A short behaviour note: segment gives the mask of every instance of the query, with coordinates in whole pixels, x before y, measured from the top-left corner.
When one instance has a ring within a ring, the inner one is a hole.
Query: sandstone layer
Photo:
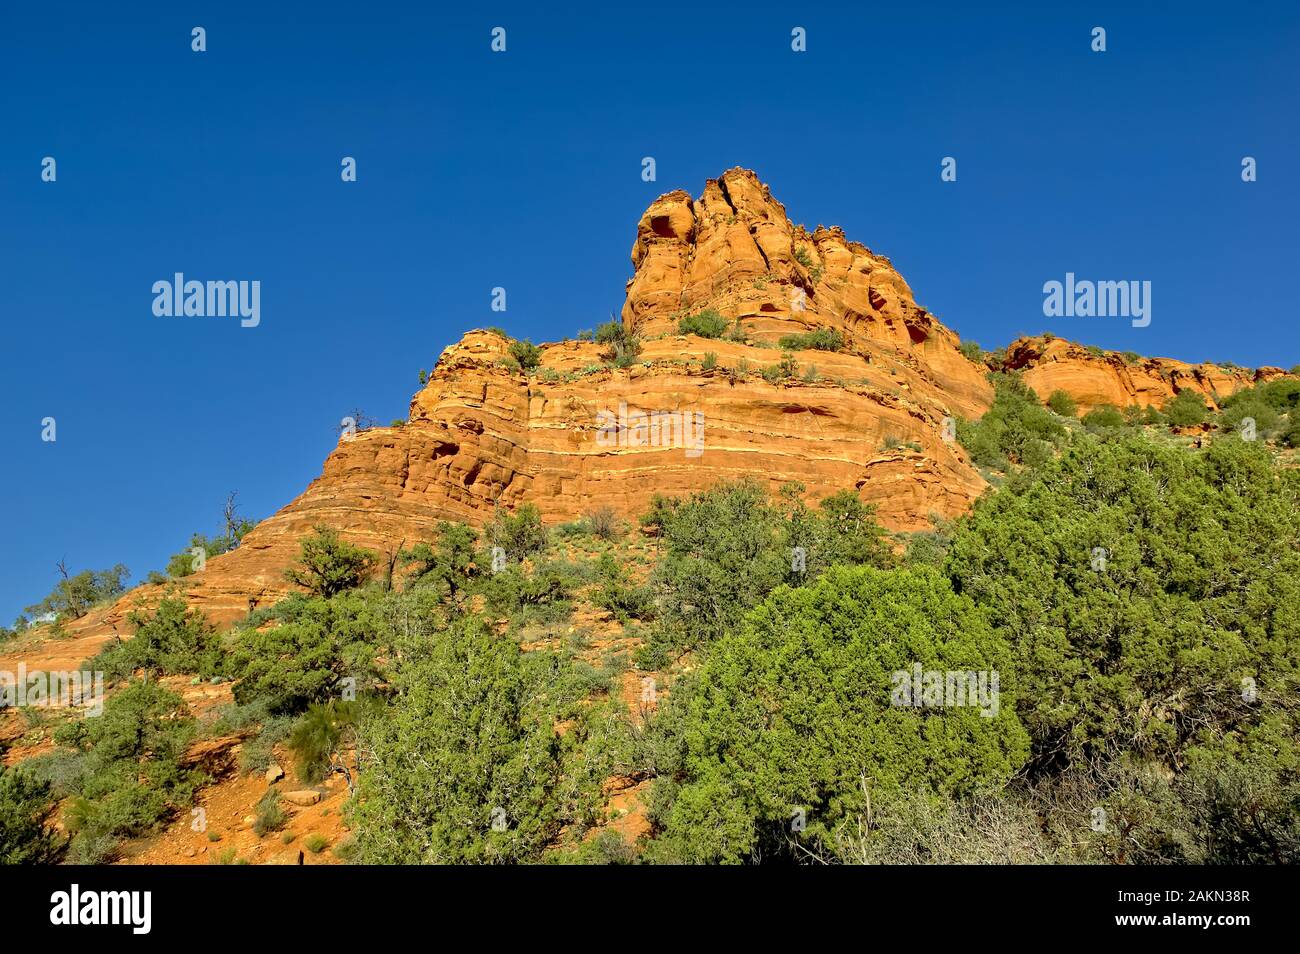
[[[1019,338],[1007,348],[1005,359],[996,365],[1001,369],[1021,372],[1024,380],[1045,401],[1055,390],[1063,390],[1074,399],[1082,413],[1102,405],[1125,406],[1163,406],[1179,392],[1189,390],[1202,395],[1208,406],[1217,408],[1222,399],[1241,389],[1286,375],[1282,368],[1266,367],[1251,369],[1207,363],[1191,364],[1176,360],[1102,351],[1050,336]]]
[[[708,182],[700,199],[675,191],[654,201],[638,223],[622,316],[625,328],[642,338],[642,350],[631,367],[611,367],[604,346],[585,340],[543,345],[540,366],[524,372],[508,358],[509,341],[492,331],[471,331],[443,352],[401,426],[371,428],[339,441],[318,478],[294,501],[256,527],[233,553],[211,559],[204,570],[175,584],[215,623],[227,623],[290,592],[282,574],[315,524],[325,524],[385,557],[430,535],[439,519],[482,524],[499,507],[535,502],[549,524],[572,520],[595,507],[610,506],[629,518],[644,512],[655,494],[687,494],[726,479],[755,478],[774,489],[798,480],[813,500],[848,487],[874,505],[887,528],[914,531],[965,511],[987,485],[945,427],[949,418],[981,416],[993,400],[986,367],[964,357],[957,336],[921,307],[891,262],[833,228],[795,226],[755,173],[735,168]],[[1160,403],[1185,386],[1220,396],[1251,382],[1246,374],[1152,358],[1131,366],[1118,357],[1096,357],[1068,342],[1024,339],[1013,344],[1006,359],[1044,398],[1057,388],[1068,390],[1085,409],[1099,403]],[[69,627],[85,651],[124,626],[131,605],[157,600],[163,587],[146,585]],[[623,419],[638,412],[678,413],[703,424],[703,443],[695,454],[684,440],[645,441],[645,430]],[[760,372],[782,361],[781,336],[818,329],[838,331],[845,345],[840,351],[796,351],[796,375],[770,381]],[[677,332],[681,317],[715,308],[741,340],[706,339]]]

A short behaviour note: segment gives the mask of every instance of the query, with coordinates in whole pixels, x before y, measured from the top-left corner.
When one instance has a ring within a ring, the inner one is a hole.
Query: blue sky
[[[418,373],[465,329],[495,324],[535,340],[555,340],[619,312],[637,217],[658,194],[681,187],[698,196],[705,180],[736,164],[755,168],[798,223],[835,225],[894,260],[922,303],[963,336],[993,347],[1041,330],[1105,347],[1250,365],[1300,363],[1295,302],[1300,15],[1293,3],[970,5],[776,4],[492,5],[487,12],[408,3],[312,4],[293,14],[266,2],[5,5],[0,15],[0,375],[4,460],[0,484],[9,511],[0,558],[0,620],[48,592],[61,556],[75,569],[127,563],[137,581],[185,544],[192,531],[214,532],[226,492],[237,489],[247,514],[263,518],[288,502],[318,473],[340,418],[356,405],[383,421],[404,416]],[[1041,285],[1070,271],[1083,278],[1151,280],[1153,323],[1138,330],[1122,319],[1043,318]],[[243,330],[235,320],[155,318],[151,285],[179,270],[193,278],[261,281],[261,326]],[[939,181],[941,157],[958,158],[958,182]],[[341,157],[357,157],[359,181],[340,182]],[[508,289],[508,312],[489,311],[492,287]],[[1258,182],[1241,182],[1241,157],[1257,157]],[[207,53],[190,51],[191,27],[207,28]],[[1090,51],[1090,29],[1107,28],[1107,53]],[[489,51],[492,27],[507,28],[507,52]],[[808,52],[790,51],[792,27],[807,28]],[[658,182],[640,180],[641,157],[656,157]],[[56,157],[57,182],[40,181],[42,157]],[[42,442],[40,421],[55,417],[58,441]]]

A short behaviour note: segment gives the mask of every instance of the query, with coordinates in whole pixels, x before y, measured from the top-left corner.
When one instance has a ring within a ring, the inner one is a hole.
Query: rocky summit
[[[472,330],[443,351],[400,426],[363,428],[342,437],[317,478],[293,501],[249,532],[238,549],[210,560],[205,570],[181,581],[191,603],[220,625],[279,599],[291,589],[282,572],[297,558],[299,540],[317,523],[336,528],[351,541],[386,555],[429,536],[436,520],[482,523],[495,510],[534,501],[550,524],[572,520],[594,506],[611,506],[626,516],[642,514],[655,495],[698,491],[726,478],[755,477],[773,489],[796,480],[814,500],[848,487],[873,504],[886,528],[911,532],[965,511],[987,485],[951,432],[955,418],[978,418],[991,405],[990,367],[1019,371],[1040,396],[1064,389],[1080,406],[1158,404],[1187,388],[1213,398],[1281,373],[1279,369],[1238,370],[1108,354],[1051,338],[1020,339],[996,360],[963,354],[958,336],[920,305],[892,262],[834,228],[797,226],[755,172],[737,168],[706,182],[700,198],[677,190],[655,199],[637,223],[619,335],[637,342],[614,361],[610,342],[581,338],[542,345],[535,364],[511,357],[511,340],[496,330]],[[162,591],[147,585],[69,627],[91,643],[121,629],[129,607]],[[681,332],[691,319],[716,326],[709,336]]]

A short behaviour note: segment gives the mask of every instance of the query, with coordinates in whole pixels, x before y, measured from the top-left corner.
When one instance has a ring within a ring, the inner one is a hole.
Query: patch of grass
[[[256,819],[252,828],[260,838],[271,832],[280,830],[287,822],[288,818],[287,814],[280,805],[280,793],[274,789],[269,789],[258,803],[256,809]]]
[[[253,738],[246,741],[241,748],[239,758],[240,769],[248,774],[260,773],[265,771],[273,759],[273,747],[288,737],[293,725],[293,719],[286,716],[277,716],[266,719],[259,733]],[[240,708],[253,709],[253,706]]]
[[[595,341],[607,347],[602,356],[613,368],[629,368],[636,363],[637,356],[641,354],[641,339],[630,332],[623,322],[612,319],[595,329]]]
[[[329,840],[324,836],[318,833],[312,833],[304,837],[303,842],[303,847],[313,854],[318,854],[324,850],[329,844]]]
[[[838,330],[822,328],[807,333],[786,335],[779,339],[778,344],[782,349],[795,350],[819,350],[835,352],[841,350],[844,345],[844,337]]]

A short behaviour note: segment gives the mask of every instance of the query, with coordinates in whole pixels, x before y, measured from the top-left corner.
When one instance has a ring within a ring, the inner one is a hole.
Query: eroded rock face
[[[1281,368],[1263,367],[1255,369],[1229,368],[1207,363],[1193,365],[1172,359],[1126,356],[1113,352],[1098,352],[1062,339],[1041,337],[1019,338],[1008,347],[1004,368],[1023,372],[1023,379],[1045,401],[1055,390],[1063,390],[1074,399],[1082,413],[1101,405],[1128,406],[1162,406],[1180,391],[1189,390],[1205,396],[1208,405],[1217,407],[1220,400],[1241,389],[1286,375]]]
[[[645,341],[636,365],[620,370],[602,364],[602,345],[572,341],[545,346],[540,367],[528,375],[508,366],[508,342],[493,332],[472,331],[443,352],[427,383],[412,399],[408,424],[365,430],[337,444],[318,477],[298,498],[250,532],[238,550],[209,560],[205,570],[179,583],[190,602],[220,625],[289,593],[282,571],[296,559],[300,539],[322,522],[384,557],[429,536],[438,520],[484,523],[495,509],[535,501],[549,524],[571,520],[605,504],[632,518],[646,510],[654,494],[687,494],[726,479],[753,477],[775,490],[788,481],[801,481],[812,500],[849,487],[877,506],[881,521],[891,529],[924,530],[932,513],[949,518],[964,511],[986,486],[961,447],[944,439],[946,418],[981,416],[993,399],[985,368],[960,354],[957,336],[915,303],[911,289],[888,261],[833,228],[799,229],[753,173],[735,168],[707,184],[699,200],[677,191],[656,199],[638,223],[622,320]],[[1023,370],[1042,398],[1062,387],[1086,408],[1097,403],[1161,403],[1179,386],[1223,394],[1247,382],[1216,368],[1152,359],[1137,368],[1094,359],[1064,343],[1025,339],[1011,348],[1008,363]],[[797,376],[773,382],[759,373],[783,359],[774,344],[781,336],[821,328],[839,331],[846,342],[841,352],[799,351]],[[135,601],[156,602],[163,588],[147,585],[69,627],[87,648],[122,626]],[[743,342],[678,335],[681,316],[713,307],[747,338]],[[703,426],[702,445],[693,447],[694,431],[664,430],[671,423]],[[637,420],[638,410],[660,416]]]
[[[550,523],[576,519],[592,507],[608,505],[631,517],[644,512],[655,494],[689,493],[725,479],[753,477],[772,487],[799,480],[813,500],[848,487],[878,506],[882,521],[893,529],[924,529],[931,513],[951,516],[964,510],[986,485],[958,446],[943,439],[945,418],[981,415],[992,400],[984,369],[960,355],[957,337],[920,307],[890,262],[832,228],[797,228],[754,173],[736,168],[707,183],[699,200],[677,191],[655,201],[638,223],[623,318],[644,343],[637,365],[624,369],[605,368],[597,343],[566,342],[545,347],[541,367],[527,375],[507,366],[508,342],[492,332],[473,331],[445,350],[402,427],[374,428],[340,441],[317,479],[294,501],[252,531],[237,551],[209,560],[206,569],[180,583],[191,602],[220,624],[289,593],[282,571],[296,558],[298,542],[318,522],[337,528],[350,540],[386,555],[429,536],[438,519],[483,523],[498,504],[509,509],[533,500]],[[842,352],[798,351],[798,376],[773,383],[760,373],[781,360],[779,337],[820,328],[838,330],[846,342]],[[715,308],[746,336],[746,343],[678,335],[679,318],[705,308]],[[162,588],[142,586],[112,608],[73,625],[76,634],[119,629],[135,600],[156,601]],[[688,432],[665,434],[665,412]],[[636,412],[650,412],[653,427],[638,428]]]
[[[981,370],[956,353],[957,337],[915,303],[911,290],[888,259],[845,237],[841,229],[819,227],[811,233],[791,223],[783,207],[751,170],[733,169],[708,182],[699,201],[679,190],[662,196],[642,216],[631,253],[636,272],[629,282],[622,316],[626,325],[644,336],[675,332],[679,318],[710,306],[741,325],[752,341],[775,343],[780,336],[825,327],[843,332],[853,348],[892,350],[919,358],[933,371],[943,373],[945,388],[982,400],[988,397]]]

